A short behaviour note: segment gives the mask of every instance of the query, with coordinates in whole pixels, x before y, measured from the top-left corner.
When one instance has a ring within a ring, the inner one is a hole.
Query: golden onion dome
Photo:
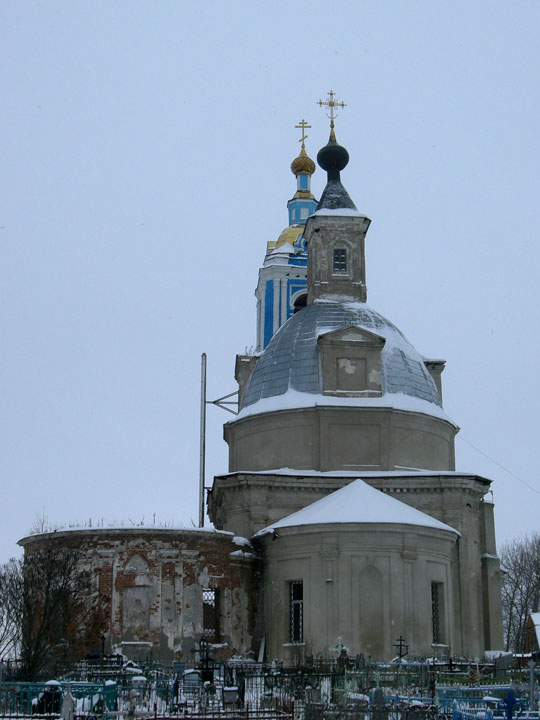
[[[294,245],[295,242],[304,229],[304,225],[292,225],[294,226],[289,226],[283,230],[278,239],[276,243],[276,248],[286,244]]]
[[[298,157],[293,160],[291,164],[291,170],[295,176],[302,174],[307,174],[311,175],[316,171],[316,166],[313,160],[306,153],[304,145],[302,145],[301,151]]]
[[[276,241],[271,241],[267,242],[267,252],[273,251],[286,244],[294,245],[299,235],[301,235],[304,229],[304,225],[295,224],[287,227],[283,230]]]

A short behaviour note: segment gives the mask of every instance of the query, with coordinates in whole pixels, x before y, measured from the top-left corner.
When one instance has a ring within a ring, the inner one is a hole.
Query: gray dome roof
[[[285,393],[290,389],[305,393],[321,394],[322,388],[317,340],[319,335],[354,325],[387,339],[381,353],[381,386],[383,395],[389,393],[401,393],[427,401],[441,407],[441,401],[434,382],[425,366],[422,357],[391,322],[365,304],[358,302],[345,302],[323,300],[314,302],[294,315],[277,331],[260,357],[249,381],[243,398],[242,409],[264,398],[276,397]]]

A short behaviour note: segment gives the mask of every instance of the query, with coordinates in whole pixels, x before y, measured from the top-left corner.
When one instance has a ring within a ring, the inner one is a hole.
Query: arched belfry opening
[[[307,302],[307,293],[301,295],[295,300],[294,305],[294,314],[295,314],[306,306]]]

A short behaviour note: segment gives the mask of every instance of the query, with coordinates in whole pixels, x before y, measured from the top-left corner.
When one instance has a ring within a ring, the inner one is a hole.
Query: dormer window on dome
[[[381,395],[381,352],[385,342],[385,338],[355,326],[333,331],[319,336],[318,342],[322,371],[322,390],[324,395],[338,395],[354,397],[377,397]]]

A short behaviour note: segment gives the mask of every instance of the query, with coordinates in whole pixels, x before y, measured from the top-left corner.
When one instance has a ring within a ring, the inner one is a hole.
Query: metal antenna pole
[[[200,421],[200,466],[199,489],[199,526],[201,529],[204,525],[204,501],[205,479],[205,447],[206,425],[206,363],[207,357],[204,351],[201,356],[201,398]]]
[[[201,397],[200,420],[200,462],[199,485],[199,528],[204,527],[205,501],[205,458],[206,436],[206,404],[212,404],[234,415],[238,415],[238,390],[212,401],[206,400],[206,379],[207,355],[203,352],[201,356]],[[233,396],[237,396],[237,400],[230,400]],[[236,406],[236,410],[232,409],[227,406]]]
[[[529,662],[530,677],[529,682],[529,706],[530,710],[536,710],[536,706],[535,683],[535,662],[532,658]]]

